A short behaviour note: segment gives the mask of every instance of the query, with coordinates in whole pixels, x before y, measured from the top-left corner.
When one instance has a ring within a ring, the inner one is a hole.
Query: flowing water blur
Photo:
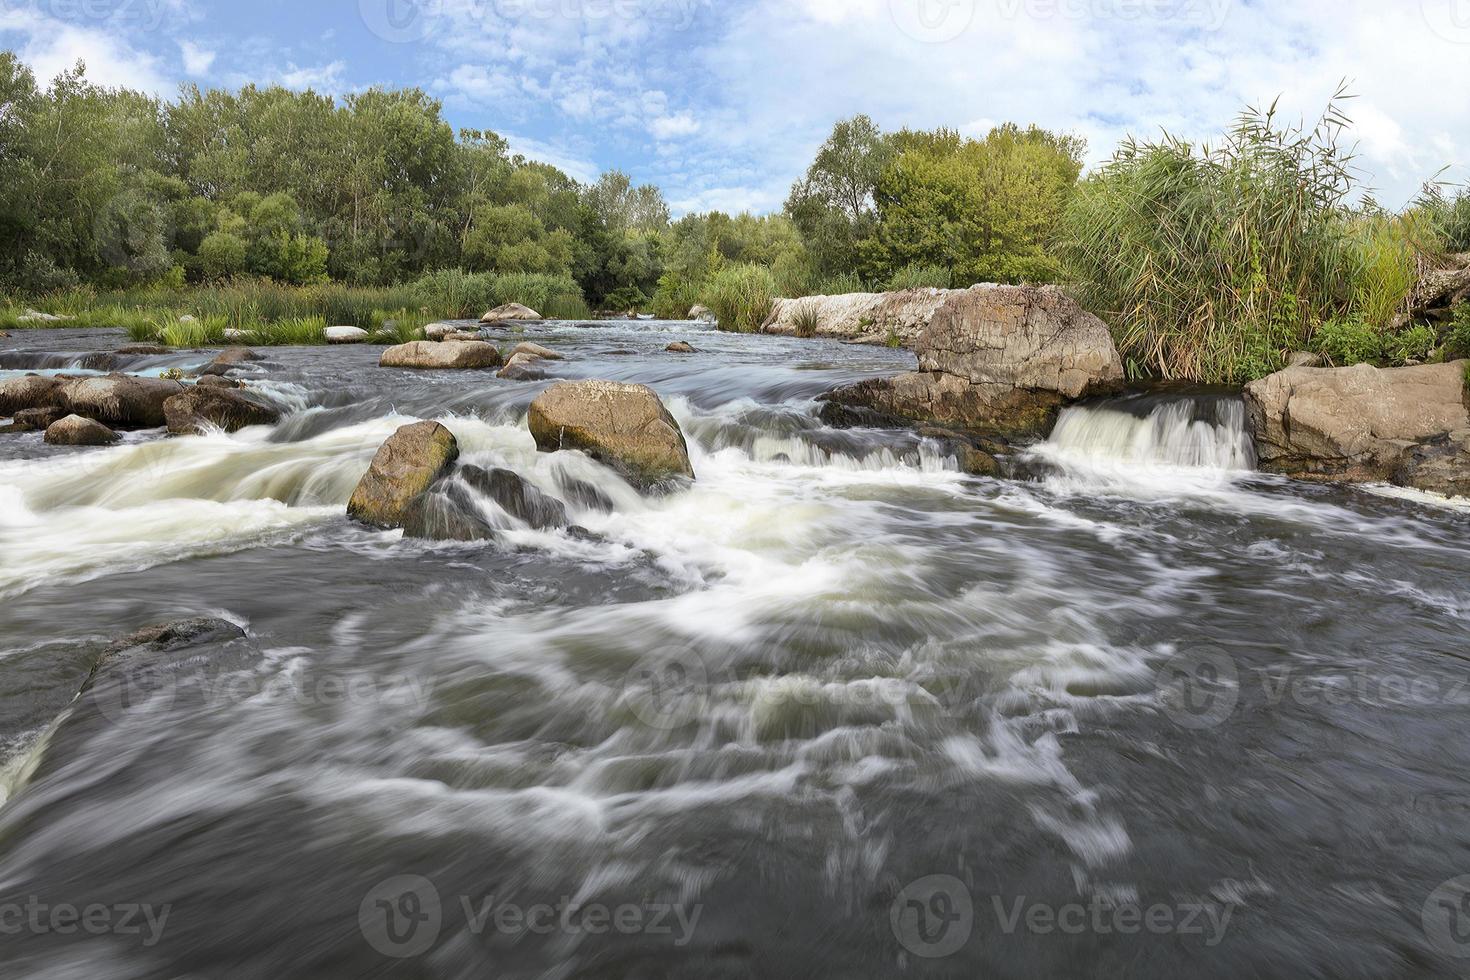
[[[1470,605],[1467,511],[1420,496],[1292,483],[1256,474],[1238,400],[1219,394],[1137,397],[1067,410],[1051,440],[1015,460],[1022,482],[965,476],[939,446],[907,432],[833,431],[817,420],[815,396],[837,383],[910,369],[911,353],[821,341],[717,334],[690,323],[528,324],[522,335],[567,353],[549,374],[645,382],[661,393],[687,434],[698,481],[687,491],[648,500],[580,454],[538,454],[525,426],[526,405],[547,382],[508,383],[480,373],[379,370],[376,348],[277,349],[243,376],[290,413],[276,428],[171,440],[144,432],[102,451],[45,447],[38,435],[0,436],[0,918],[7,976],[342,976],[346,977],[1455,975],[1470,949],[1458,876],[1470,873],[1470,708],[1465,641]],[[465,461],[512,469],[562,501],[584,533],[533,530],[483,500],[501,540],[477,546],[418,543],[348,523],[344,504],[378,446],[399,424],[437,418],[457,435]],[[69,707],[108,641],[145,624],[201,615],[229,618],[250,633],[163,697]],[[85,369],[84,355],[118,342],[104,333],[42,330],[11,338],[0,371]],[[59,929],[36,905],[100,909],[94,928]],[[133,358],[138,374],[199,365],[207,353]],[[701,353],[663,353],[678,338]]]

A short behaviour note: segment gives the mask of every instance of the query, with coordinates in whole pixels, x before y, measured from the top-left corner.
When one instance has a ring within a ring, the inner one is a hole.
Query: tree
[[[857,265],[857,243],[869,234],[876,215],[874,194],[879,181],[894,156],[893,144],[866,114],[838,122],[803,178],[795,184],[785,205],[785,213],[796,223],[819,270],[824,273],[851,272]]]

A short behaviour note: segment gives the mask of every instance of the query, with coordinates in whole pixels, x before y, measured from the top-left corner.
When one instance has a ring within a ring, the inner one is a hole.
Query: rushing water
[[[1133,398],[1068,410],[1051,439],[1018,461],[1029,482],[967,477],[933,445],[905,432],[831,431],[816,419],[814,396],[837,383],[910,368],[912,354],[822,341],[715,334],[692,324],[528,325],[524,335],[567,353],[550,374],[646,382],[661,393],[687,433],[698,480],[688,491],[646,500],[584,456],[536,453],[523,415],[544,382],[510,383],[479,373],[379,370],[376,348],[281,349],[243,375],[291,413],[275,428],[179,439],[143,432],[101,451],[45,447],[37,434],[0,437],[0,831],[0,976],[117,977],[1411,976],[1456,974],[1470,922],[1454,879],[1470,872],[1469,528],[1465,510],[1417,496],[1291,483],[1255,474],[1238,402],[1219,396]],[[483,502],[502,539],[491,545],[425,544],[350,524],[344,504],[382,439],[411,418],[438,418],[457,435],[466,461],[511,468],[563,502],[585,533],[532,530]],[[107,642],[142,625],[203,614],[241,623],[250,639],[198,664],[163,696],[70,705]],[[47,330],[15,336],[0,370],[73,370],[115,336]],[[37,906],[98,910],[92,927],[61,928]],[[201,364],[207,353],[130,360],[139,374]],[[701,354],[664,354],[672,339],[689,339]]]

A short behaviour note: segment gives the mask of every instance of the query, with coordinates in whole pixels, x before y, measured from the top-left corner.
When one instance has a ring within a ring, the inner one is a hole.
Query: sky
[[[1033,123],[1086,138],[1089,166],[1104,161],[1125,134],[1149,139],[1164,131],[1196,141],[1216,137],[1244,106],[1279,102],[1283,117],[1314,121],[1343,80],[1355,97],[1347,106],[1363,181],[1386,206],[1401,207],[1429,179],[1470,181],[1470,0],[243,0],[0,0],[0,47],[17,51],[44,82],[81,58],[92,81],[172,95],[181,83],[228,87],[274,83],[341,96],[373,86],[418,86],[441,100],[453,126],[495,129],[520,153],[555,164],[584,183],[611,167],[662,187],[675,215],[711,209],[777,211],[836,120],[865,111],[885,130],[947,126],[980,137],[998,122]]]

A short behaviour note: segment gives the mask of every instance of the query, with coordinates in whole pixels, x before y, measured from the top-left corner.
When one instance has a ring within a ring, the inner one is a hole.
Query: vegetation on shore
[[[416,89],[362,91],[340,99],[278,87],[184,91],[174,100],[92,85],[81,65],[42,87],[14,53],[0,51],[0,315],[0,329],[43,325],[23,318],[28,308],[69,316],[68,325],[121,327],[134,337],[190,339],[237,329],[274,342],[319,342],[323,326],[348,325],[409,338],[433,319],[471,318],[500,303],[520,302],[554,318],[585,318],[593,308],[683,317],[695,304],[712,308],[724,330],[757,331],[776,298],[996,282],[1060,283],[1109,323],[1132,374],[1215,382],[1243,382],[1280,367],[1293,350],[1392,364],[1470,353],[1470,338],[1445,324],[1405,323],[1410,293],[1423,270],[1470,248],[1470,192],[1433,185],[1404,213],[1389,213],[1361,191],[1343,137],[1348,125],[1341,93],[1314,127],[1283,125],[1273,111],[1247,111],[1218,144],[1126,140],[1107,164],[1082,177],[1083,142],[1075,136],[1004,123],[977,140],[950,130],[882,132],[866,115],[838,122],[776,215],[696,213],[673,220],[661,192],[614,170],[585,185],[546,164],[516,156],[495,132],[450,129],[437,102]]]

